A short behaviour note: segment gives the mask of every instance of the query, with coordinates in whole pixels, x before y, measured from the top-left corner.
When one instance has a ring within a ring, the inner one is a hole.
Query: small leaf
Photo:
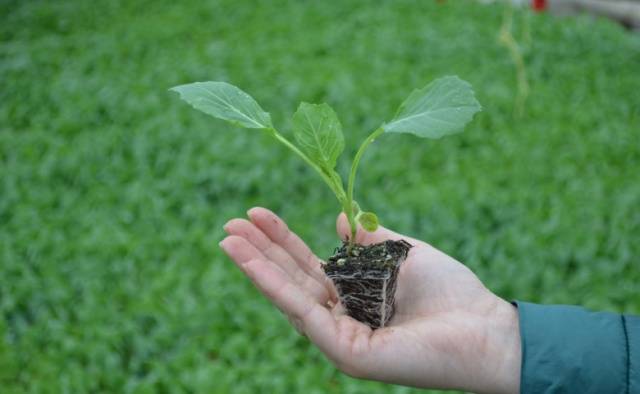
[[[402,103],[394,119],[389,123],[383,126],[385,132],[411,133],[421,137],[432,138],[439,138],[445,135],[462,131],[466,124],[471,121],[475,113],[481,110],[481,106],[475,98],[471,85],[456,76],[447,76],[434,81],[422,89],[416,90]]]
[[[333,169],[339,156],[344,148],[344,138],[342,133],[341,126],[336,114],[330,106],[326,104],[317,104],[301,103],[298,109],[293,116],[294,136],[300,147],[312,160],[325,169]]]
[[[199,110],[207,114],[243,127],[261,129],[273,128],[269,114],[262,109],[253,98],[243,91],[233,85],[223,82],[218,82],[210,81],[208,82],[197,82],[189,84],[176,86],[169,90],[180,93],[180,98]]]
[[[371,232],[375,231],[378,227],[379,222],[377,217],[374,213],[370,212],[360,212],[356,218],[358,221],[366,231]]]

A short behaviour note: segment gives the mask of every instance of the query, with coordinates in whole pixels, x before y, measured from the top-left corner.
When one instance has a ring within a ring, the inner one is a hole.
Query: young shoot
[[[336,170],[336,163],[344,148],[344,139],[340,122],[334,110],[327,103],[317,104],[301,103],[292,118],[294,143],[282,135],[273,125],[269,113],[265,112],[251,96],[233,85],[223,82],[198,82],[177,86],[169,89],[178,93],[183,100],[202,112],[244,128],[261,130],[276,139],[296,154],[318,173],[335,195],[347,217],[351,228],[350,246],[354,243],[358,222],[367,232],[375,231],[378,226],[378,218],[374,213],[361,210],[354,198],[355,179],[359,163],[365,151],[375,139],[386,133],[410,133],[424,138],[437,139],[449,134],[460,132],[482,108],[475,98],[471,85],[455,76],[448,76],[433,81],[422,89],[414,90],[400,106],[394,118],[374,130],[361,144],[353,160],[345,190],[343,180]]]

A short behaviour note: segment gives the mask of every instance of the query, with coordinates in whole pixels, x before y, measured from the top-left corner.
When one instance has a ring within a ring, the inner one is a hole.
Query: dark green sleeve
[[[516,302],[519,312],[520,329],[522,342],[521,394],[560,393],[607,393],[640,394],[640,317],[603,312],[593,312],[580,307],[561,305],[540,305],[523,302]]]
[[[633,394],[640,394],[640,317],[638,316],[624,315],[625,332],[627,336],[628,344],[628,368],[629,372],[628,379],[629,382],[628,387],[628,393]]]

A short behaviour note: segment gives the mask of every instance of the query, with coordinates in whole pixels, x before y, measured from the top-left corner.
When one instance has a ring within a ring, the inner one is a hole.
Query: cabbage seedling
[[[170,89],[179,93],[182,99],[204,113],[244,128],[262,130],[283,144],[301,158],[318,173],[335,195],[347,217],[351,228],[351,243],[355,238],[358,221],[366,231],[375,231],[378,225],[378,218],[374,213],[362,211],[354,199],[355,178],[360,161],[366,149],[383,133],[410,133],[421,137],[434,139],[462,131],[464,127],[481,108],[469,84],[454,75],[435,80],[422,89],[416,90],[402,103],[393,119],[377,128],[363,141],[352,162],[346,190],[342,179],[335,169],[338,158],[344,149],[344,139],[340,123],[334,110],[327,103],[317,104],[301,103],[293,116],[293,134],[297,145],[284,137],[273,125],[269,113],[265,112],[251,96],[233,85],[223,82],[198,82],[177,86]]]
[[[384,326],[393,313],[393,298],[396,274],[410,247],[406,242],[389,241],[368,247],[354,244],[358,222],[367,231],[375,231],[378,226],[378,218],[373,212],[363,211],[354,199],[354,188],[357,169],[364,152],[378,137],[388,133],[408,133],[426,138],[435,139],[462,131],[465,126],[481,108],[475,97],[471,85],[455,76],[448,76],[433,81],[422,89],[414,90],[400,106],[394,118],[378,127],[362,142],[352,162],[345,191],[343,179],[336,170],[336,163],[345,146],[341,125],[334,110],[327,103],[317,104],[301,103],[292,118],[294,142],[289,140],[274,127],[270,117],[251,96],[238,88],[225,82],[196,82],[171,88],[185,101],[202,112],[244,128],[261,130],[287,147],[316,171],[335,195],[349,222],[351,235],[347,243],[340,248],[324,267],[325,272],[332,278],[341,295],[341,300],[349,314],[373,327]],[[380,301],[374,305],[367,304],[374,297]],[[363,294],[363,282],[370,293]]]

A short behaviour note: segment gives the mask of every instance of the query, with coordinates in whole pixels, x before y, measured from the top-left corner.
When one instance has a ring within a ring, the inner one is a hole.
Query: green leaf
[[[197,82],[189,84],[176,86],[169,90],[180,93],[180,98],[204,113],[242,127],[261,129],[273,128],[271,121],[270,115],[261,108],[253,98],[243,91],[233,85],[223,82],[218,82],[210,81],[208,82]]]
[[[377,216],[371,212],[360,212],[356,217],[357,220],[362,226],[366,231],[371,232],[375,231],[378,227],[379,224]]]
[[[326,104],[317,104],[301,103],[298,109],[293,116],[294,136],[300,147],[312,160],[325,169],[333,169],[339,156],[344,148],[344,138],[342,133],[341,126],[336,114],[330,106]]]
[[[439,138],[445,135],[462,131],[466,124],[470,122],[476,112],[481,111],[481,106],[475,98],[471,85],[456,76],[447,76],[434,81],[422,89],[416,90],[402,103],[394,119],[389,123],[383,126],[385,132],[411,133],[421,137],[432,138]]]

